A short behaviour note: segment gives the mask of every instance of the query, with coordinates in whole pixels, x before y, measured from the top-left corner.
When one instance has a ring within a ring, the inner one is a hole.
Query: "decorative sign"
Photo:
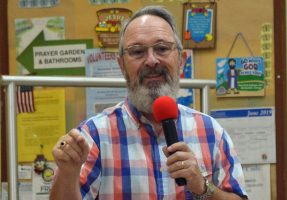
[[[217,96],[222,97],[230,97],[251,96],[264,96],[264,88],[265,84],[264,75],[264,61],[263,57],[243,57],[239,58],[218,58],[216,61],[216,92]]]
[[[215,45],[215,31],[216,25],[215,27],[216,11],[216,3],[191,3],[189,2],[184,4],[183,9],[184,14],[183,37],[183,44],[184,48],[213,48]]]
[[[96,33],[98,37],[98,47],[102,48],[103,47],[118,47],[119,41],[119,32],[121,28],[122,24],[122,21],[127,19],[132,15],[132,11],[124,8],[109,8],[107,9],[102,9],[97,12],[98,19],[99,21],[95,28]]]

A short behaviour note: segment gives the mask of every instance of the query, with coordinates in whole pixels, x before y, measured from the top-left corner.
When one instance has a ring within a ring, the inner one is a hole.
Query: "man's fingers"
[[[163,152],[164,153],[167,158],[170,154],[167,149],[167,146],[166,146],[162,148]]]
[[[69,143],[66,143],[64,147],[61,148],[62,151],[68,155],[71,159],[72,160],[75,162],[81,162],[82,160],[82,155],[83,157],[82,153],[79,153],[80,150],[81,152],[81,150],[78,145],[73,143],[71,146]]]
[[[178,151],[190,152],[190,150],[188,146],[183,142],[177,142],[171,145],[167,148],[168,152],[172,153]]]
[[[89,150],[88,144],[86,142],[84,138],[77,129],[73,129],[69,131],[69,133],[61,137],[54,148],[53,153],[54,151],[55,159],[56,159],[64,161],[83,162],[84,162]]]

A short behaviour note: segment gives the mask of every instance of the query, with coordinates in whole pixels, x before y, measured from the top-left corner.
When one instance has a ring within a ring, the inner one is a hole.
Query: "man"
[[[127,82],[128,90],[128,98],[114,107],[106,109],[100,114],[82,123],[78,129],[74,129],[60,139],[52,151],[59,168],[51,191],[50,200],[67,199],[71,200],[82,199],[88,200],[97,199],[141,199],[145,200],[150,199],[237,200],[248,198],[243,186],[243,176],[241,166],[236,157],[231,139],[215,120],[206,115],[178,104],[179,117],[176,123],[178,134],[180,141],[167,148],[161,124],[154,120],[151,108],[155,99],[160,96],[167,95],[175,98],[179,87],[179,69],[186,59],[182,54],[182,47],[173,18],[164,8],[156,6],[144,8],[136,13],[122,29],[120,40],[118,62]],[[179,177],[186,179],[187,184],[183,186],[177,186],[174,180]]]

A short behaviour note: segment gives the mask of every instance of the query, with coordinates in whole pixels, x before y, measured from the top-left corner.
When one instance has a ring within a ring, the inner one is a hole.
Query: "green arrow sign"
[[[17,59],[30,73],[38,75],[85,75],[85,50],[88,49],[93,48],[93,39],[81,40],[52,40],[46,41],[44,37],[44,32],[42,31],[28,46],[17,58]]]

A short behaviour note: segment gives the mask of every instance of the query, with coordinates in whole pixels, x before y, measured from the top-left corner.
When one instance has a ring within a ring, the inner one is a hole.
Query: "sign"
[[[187,49],[202,48],[213,48],[215,45],[215,33],[216,25],[215,27],[216,20],[215,22],[216,16],[216,3],[193,3],[189,2],[184,4],[183,9],[184,16],[183,19],[184,20],[183,27],[183,47]]]
[[[85,57],[84,57],[86,49],[92,48],[93,44],[93,40],[52,40],[46,41],[44,37],[44,32],[42,31],[24,50],[17,58],[17,59],[31,74],[42,75],[85,75]]]
[[[265,91],[264,90],[265,86],[264,73],[264,61],[263,57],[240,57],[236,58],[220,58],[216,59],[216,95],[219,97],[232,97],[253,96],[264,96]]]
[[[97,48],[95,49],[90,49],[86,51],[86,77],[95,77],[118,78],[123,78],[120,67],[117,62],[117,58],[118,54],[116,52],[112,52],[106,51],[102,49]],[[90,117],[100,112],[105,108],[113,106],[119,102],[125,99],[127,95],[127,88],[86,88],[86,107],[87,117]]]

